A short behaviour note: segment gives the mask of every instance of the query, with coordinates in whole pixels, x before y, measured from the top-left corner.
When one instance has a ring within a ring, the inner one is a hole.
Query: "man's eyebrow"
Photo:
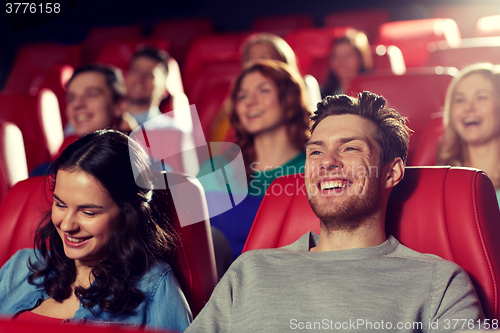
[[[324,146],[324,141],[320,140],[316,140],[318,141],[309,141],[305,143],[304,147],[305,149],[309,146],[314,145]]]
[[[365,142],[369,144],[367,139],[364,137],[358,136],[354,136],[356,137],[348,137],[339,139],[340,142],[343,143],[347,143],[352,141],[356,141],[357,140]]]

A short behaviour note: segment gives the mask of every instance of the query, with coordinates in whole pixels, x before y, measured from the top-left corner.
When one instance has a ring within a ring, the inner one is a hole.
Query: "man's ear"
[[[404,175],[405,170],[403,161],[399,157],[394,160],[386,165],[384,175],[385,179],[384,184],[385,184],[384,188],[387,189],[391,189],[399,183],[402,179]]]

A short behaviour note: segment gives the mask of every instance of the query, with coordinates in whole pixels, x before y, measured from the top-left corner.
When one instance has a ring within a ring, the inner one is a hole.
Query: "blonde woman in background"
[[[444,115],[445,132],[439,143],[437,158],[437,164],[478,168],[486,172],[493,183],[497,192],[497,198],[500,204],[500,66],[489,63],[478,63],[465,68],[456,75],[449,86],[446,97]]]

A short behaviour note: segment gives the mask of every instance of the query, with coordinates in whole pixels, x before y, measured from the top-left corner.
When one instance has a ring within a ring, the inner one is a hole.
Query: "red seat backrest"
[[[380,26],[378,43],[386,46],[393,45],[397,46],[402,52],[407,67],[421,67],[427,64],[429,56],[428,44],[432,42],[447,41],[450,45],[459,46],[461,38],[457,24],[451,19],[422,19],[420,20],[396,21],[384,23]]]
[[[319,84],[323,84],[326,80],[328,72],[328,61],[333,43],[337,39],[345,35],[349,28],[345,27],[325,27],[321,28],[307,28],[299,29],[288,34],[285,39],[295,53],[298,61],[299,68],[303,75],[308,74],[312,75],[318,80]]]
[[[364,32],[372,45],[378,38],[378,31],[381,24],[390,21],[390,15],[388,10],[378,8],[380,9],[361,9],[335,12],[325,16],[324,21],[324,26],[348,26]]]
[[[166,39],[169,41],[170,45],[169,51],[171,55],[179,61],[182,67],[190,45],[193,39],[197,36],[211,33],[213,29],[213,25],[210,19],[199,18],[191,19],[185,18],[187,19],[180,19],[164,21],[157,23],[154,28],[153,36]]]
[[[468,39],[462,39],[461,45],[457,47],[452,47],[444,43],[439,43],[432,51],[429,56],[428,63],[429,66],[446,66],[455,67],[460,70],[467,66],[480,62],[490,62],[494,64],[500,63],[500,36],[498,37],[472,38]]]
[[[181,67],[185,89],[190,101],[195,103],[196,98],[192,93],[192,86],[196,80],[200,76],[199,72],[208,64],[212,63],[216,63],[221,66],[225,64],[233,68],[236,63],[240,64],[237,71],[235,77],[241,68],[241,60],[240,49],[242,44],[249,34],[245,33],[225,33],[223,34],[203,35],[194,39],[189,50],[182,68]]]
[[[279,36],[284,37],[289,33],[295,30],[303,28],[310,27],[314,26],[314,21],[312,16],[304,14],[298,14],[294,15],[286,15],[272,16],[260,17],[253,21],[251,30],[255,31],[271,33]]]
[[[173,202],[169,190],[156,190],[160,202],[165,205],[161,207],[171,217],[171,221],[179,232],[182,240],[177,257],[174,261],[172,266],[187,298],[194,316],[199,312],[208,300],[217,281],[217,276],[209,222],[207,218],[200,222],[181,227],[180,223],[186,211],[203,204],[205,198],[200,187],[186,176],[182,174],[171,173],[169,177],[174,177],[177,183],[183,182],[186,190],[190,196],[189,200]],[[0,244],[0,265],[4,264],[17,250],[25,248],[32,248],[36,229],[45,214],[50,211],[52,203],[52,195],[49,184],[43,176],[29,178],[16,184],[8,193],[0,208],[0,233],[2,240]]]
[[[480,170],[454,167],[407,167],[404,179],[392,191],[387,208],[386,225],[386,234],[392,234],[403,244],[419,252],[434,254],[457,263],[468,273],[477,291],[487,318],[500,319],[499,299],[500,293],[500,244],[497,240],[500,230],[500,213],[493,185],[488,177]],[[266,248],[274,248],[290,244],[309,230],[319,234],[320,223],[310,207],[305,190],[303,174],[279,177],[269,188],[265,195],[255,219],[243,251]]]
[[[65,333],[69,331],[67,325],[56,324],[25,321],[21,319],[16,320],[4,319],[0,319],[0,331],[3,332],[30,333],[34,332],[41,333]],[[87,333],[90,331],[93,333],[130,333],[131,329],[127,327],[121,327],[118,325],[90,325],[79,325],[73,324],[71,327],[71,333]],[[159,331],[155,329],[152,330],[141,328],[141,332],[146,333],[158,333]],[[162,330],[163,333],[177,333],[179,332],[168,330]]]
[[[2,111],[0,115],[0,121],[8,121],[17,125],[21,131],[23,135],[25,149],[28,166],[28,171],[30,171],[35,167],[40,164],[51,160],[47,139],[44,130],[44,126],[42,120],[41,95],[33,96],[26,94],[10,94],[0,93],[0,106]],[[60,111],[56,110],[58,116]],[[62,128],[58,129],[62,132]]]
[[[475,3],[463,3],[461,4],[455,3],[447,5],[433,6],[431,10],[431,17],[436,18],[451,18],[458,24],[462,37],[469,38],[474,37],[477,20],[482,17],[490,15],[500,14],[500,9],[496,3],[481,3],[477,2]]]
[[[4,122],[0,124],[0,203],[4,199],[7,194],[9,189],[17,182],[28,178],[28,171],[22,134],[18,127],[14,124],[9,122]]]
[[[31,93],[36,96],[38,90],[31,92],[30,89],[38,84],[34,81],[40,80],[39,76],[42,76],[51,71],[52,67],[56,64],[66,64],[77,67],[82,65],[81,54],[82,50],[82,46],[78,44],[74,45],[61,45],[47,42],[47,43],[28,44],[23,46],[18,50],[15,61],[9,75],[2,92],[7,93],[16,93],[18,94]]]
[[[408,160],[407,164],[411,166],[411,159],[414,151],[418,145],[423,132],[431,118],[431,114],[440,110],[444,102],[447,88],[453,77],[449,72],[447,68],[439,68],[444,72],[441,74],[437,74],[435,68],[424,68],[420,69],[414,69],[403,75],[395,75],[385,72],[379,72],[357,78],[351,83],[350,96],[356,96],[360,92],[366,90],[385,97],[389,106],[397,111],[402,115],[408,117],[409,121],[408,125],[414,132],[410,137],[410,143]]]
[[[96,62],[97,58],[102,47],[108,43],[130,39],[140,39],[142,36],[142,28],[141,24],[136,24],[134,25],[99,27],[91,29],[86,39],[83,43],[82,58],[85,63],[91,63]]]
[[[442,114],[438,113],[434,114],[431,114],[431,119],[425,130],[422,134],[421,139],[419,143],[411,160],[411,166],[431,166],[436,165],[436,161],[437,151],[439,141],[445,130],[444,128]]]

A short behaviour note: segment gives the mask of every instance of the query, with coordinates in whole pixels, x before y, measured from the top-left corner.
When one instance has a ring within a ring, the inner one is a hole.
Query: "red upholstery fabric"
[[[74,45],[60,45],[46,42],[46,43],[29,44],[20,48],[17,54],[16,59],[8,78],[2,91],[6,93],[14,93],[21,94],[30,92],[29,88],[38,85],[33,81],[41,80],[40,76],[42,76],[50,71],[53,65],[58,64],[67,64],[78,68],[82,63],[81,58],[82,46],[78,44]],[[37,91],[33,91],[33,95],[36,95]]]
[[[424,19],[420,20],[397,21],[384,23],[380,26],[378,43],[386,46],[393,45],[397,46],[402,51],[405,61],[406,67],[419,67],[427,65],[429,55],[428,44],[432,42],[447,41],[454,46],[458,46],[460,42],[460,33],[457,24],[451,19]]]
[[[422,135],[419,143],[411,160],[411,166],[431,166],[436,165],[437,150],[439,141],[444,132],[443,120],[442,115],[432,118],[433,115],[431,115],[432,120],[428,124],[425,130]]]
[[[220,66],[226,65],[231,68],[235,77],[241,69],[240,60],[240,48],[244,40],[248,37],[248,33],[223,33],[225,34],[204,35],[197,37],[192,43],[185,60],[183,68],[183,77],[185,89],[190,101],[196,103],[196,93],[193,93],[192,84],[201,76],[200,72],[207,64],[214,63]],[[239,65],[234,69],[236,63]]]
[[[366,90],[384,96],[388,102],[389,107],[394,109],[404,116],[409,118],[409,126],[414,132],[410,137],[410,141],[409,154],[407,164],[411,165],[412,156],[422,136],[422,134],[431,118],[431,114],[439,111],[444,102],[447,88],[453,77],[450,73],[447,68],[441,68],[443,74],[437,74],[435,68],[410,69],[405,75],[393,75],[387,72],[380,72],[356,78],[351,84],[350,95],[355,96],[360,92]]]
[[[34,332],[41,333],[66,333],[70,331],[73,333],[86,333],[90,332],[95,333],[127,333],[134,332],[129,328],[125,327],[121,328],[114,325],[103,326],[91,325],[93,326],[85,325],[76,325],[72,324],[69,328],[67,325],[33,322],[26,322],[19,319],[14,321],[4,319],[0,319],[0,332],[32,333]],[[141,332],[148,333],[174,333],[174,331],[166,330],[159,331],[157,330],[141,329]]]
[[[190,45],[193,39],[198,36],[211,33],[213,29],[213,25],[211,20],[202,18],[191,19],[185,18],[187,19],[181,19],[165,21],[156,24],[153,32],[153,36],[167,39],[170,43],[169,53],[175,58],[182,64],[183,64]]]
[[[7,194],[9,189],[18,181],[28,178],[26,156],[24,150],[24,144],[22,140],[22,134],[19,129],[15,124],[8,122],[4,122],[0,124],[0,202],[4,199]]]
[[[83,44],[82,57],[84,63],[90,63],[95,62],[102,47],[108,43],[125,40],[133,38],[138,39],[142,37],[142,27],[139,23],[134,25],[124,26],[114,26],[94,28],[89,32],[89,34]]]
[[[462,39],[461,45],[457,47],[452,47],[445,44],[447,43],[439,43],[430,54],[427,65],[431,66],[445,66],[456,67],[457,69],[461,69],[469,65],[481,62],[490,62],[496,64],[500,63],[500,36],[498,37],[472,38],[468,39]]]
[[[497,4],[493,2],[489,3],[483,3],[477,2],[473,3],[469,2],[470,3],[456,3],[445,5],[431,6],[431,17],[436,18],[451,18],[458,24],[462,37],[469,38],[474,37],[476,24],[479,19],[485,16],[491,15],[500,14],[500,9]]]
[[[390,21],[390,13],[385,9],[357,9],[359,10],[341,11],[332,13],[325,16],[324,21],[324,26],[348,26],[364,32],[372,45],[378,39],[378,31],[381,24]]]
[[[386,232],[392,234],[403,244],[419,252],[435,254],[445,259],[454,261],[467,271],[475,286],[487,318],[500,318],[499,300],[500,292],[500,245],[497,241],[500,230],[500,213],[492,183],[483,172],[475,169],[452,167],[407,167],[404,179],[392,192],[388,204],[386,220]],[[319,221],[312,211],[307,200],[303,175],[292,175],[279,178],[270,186],[262,202],[245,245],[244,251],[265,248],[274,248],[290,244],[308,231],[319,233]]]
[[[252,24],[252,31],[267,32],[283,37],[285,37],[289,33],[295,30],[303,28],[310,27],[314,26],[314,21],[312,16],[304,14],[302,15],[299,14],[295,15],[286,15],[274,16],[260,17],[255,20]]]
[[[208,219],[185,227],[180,228],[179,217],[183,210],[189,209],[186,203],[174,203],[168,190],[157,190],[156,193],[162,204],[162,210],[172,217],[171,221],[179,232],[182,239],[177,258],[173,261],[173,268],[187,298],[195,317],[208,300],[217,282],[217,276],[210,227]],[[43,187],[45,177],[32,177],[17,184],[11,189],[0,207],[0,265],[2,265],[19,249],[33,247],[34,234],[37,226],[51,206],[52,200],[49,183]],[[186,176],[181,174],[172,174],[177,176],[177,181],[187,182],[193,186]],[[199,198],[194,198],[188,203],[199,202],[205,198],[200,191]]]
[[[28,166],[28,171],[30,171],[36,166],[40,164],[51,160],[46,137],[43,130],[40,100],[39,96],[33,96],[26,94],[10,94],[0,93],[0,103],[2,110],[0,117],[0,121],[9,121],[17,125],[21,131],[23,135],[25,149]]]
[[[292,32],[286,36],[286,40],[295,53],[298,60],[299,68],[303,75],[309,74],[315,77],[320,85],[326,82],[328,71],[328,63],[333,43],[337,38],[343,37],[348,29],[347,27],[326,27],[322,28],[303,28]]]

